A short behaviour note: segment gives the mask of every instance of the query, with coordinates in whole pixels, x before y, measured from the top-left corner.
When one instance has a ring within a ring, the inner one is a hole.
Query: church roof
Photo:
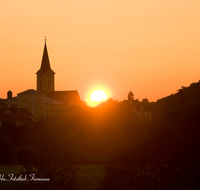
[[[133,100],[132,105],[131,103],[130,105],[128,100],[125,100],[121,102],[122,105],[136,109],[134,110],[137,111],[152,111],[148,108],[149,107],[144,104],[145,103],[139,102],[139,100]]]
[[[41,67],[37,72],[36,75],[39,71],[43,71],[41,72],[45,73],[49,70],[51,70],[55,75],[55,72],[51,69],[50,64],[48,53],[47,49],[46,40],[45,38],[45,43],[44,48],[42,60]]]
[[[18,95],[23,93],[24,94],[39,94],[43,95],[44,94],[33,89],[29,89],[20,93],[18,93]]]
[[[133,95],[132,91],[131,91],[127,94],[129,95]]]
[[[82,101],[81,100],[77,90],[72,90],[74,91],[52,91],[48,92],[47,96],[46,94],[47,97],[59,100],[65,103],[74,102],[72,103],[78,104]]]
[[[32,113],[30,113],[27,109],[23,108],[9,108],[5,109],[0,109],[0,121],[7,120],[15,121],[15,122],[23,120],[29,120],[31,121],[33,116]]]
[[[45,103],[50,104],[61,104],[59,105],[64,104],[63,102],[54,98],[46,97],[45,98]]]

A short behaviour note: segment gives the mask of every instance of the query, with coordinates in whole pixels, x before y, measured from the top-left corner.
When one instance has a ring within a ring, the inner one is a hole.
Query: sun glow
[[[99,102],[107,99],[107,96],[105,92],[101,90],[98,90],[94,91],[91,95],[91,101],[95,101]]]
[[[98,105],[103,101],[105,101],[108,97],[106,93],[104,91],[100,90],[97,90],[93,91],[90,97],[90,99],[91,100],[87,101],[87,105],[91,107],[94,107]]]

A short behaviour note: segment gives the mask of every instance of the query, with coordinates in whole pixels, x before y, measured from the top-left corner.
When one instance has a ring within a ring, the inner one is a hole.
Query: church
[[[31,89],[18,93],[16,97],[12,97],[12,92],[9,90],[7,99],[1,101],[1,108],[23,108],[28,110],[36,119],[48,117],[70,117],[74,112],[76,108],[81,102],[81,100],[77,90],[67,91],[55,91],[55,72],[51,68],[48,52],[47,48],[46,39],[45,40],[44,49],[40,69],[36,72],[37,78],[37,90]]]
[[[121,109],[128,111],[130,117],[137,117],[140,121],[145,122],[151,122],[152,120],[152,116],[151,112],[149,108],[149,104],[148,99],[144,99],[140,102],[138,99],[134,99],[134,95],[132,91],[131,90],[128,94],[128,99],[121,102]]]
[[[24,91],[17,94],[17,97],[12,97],[12,92],[10,91],[7,92],[7,99],[0,99],[0,109],[4,109],[0,113],[0,120],[5,117],[5,114],[10,114],[10,119],[15,116],[20,112],[26,113],[27,117],[23,117],[19,114],[19,117],[15,118],[19,124],[27,120],[31,117],[37,120],[41,118],[52,117],[69,117],[73,115],[78,107],[81,103],[81,99],[77,90],[67,91],[55,91],[55,73],[51,67],[47,47],[46,40],[45,38],[44,49],[40,69],[36,73],[37,82],[36,86],[36,90],[30,89]],[[148,100],[140,102],[134,99],[134,94],[130,91],[128,94],[128,99],[120,103],[124,109],[130,110],[130,115],[136,116],[142,121],[151,121],[152,119],[151,112],[148,108]]]

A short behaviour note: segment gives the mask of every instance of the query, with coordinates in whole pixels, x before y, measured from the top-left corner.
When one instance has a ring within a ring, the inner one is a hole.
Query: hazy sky
[[[0,83],[0,97],[5,98],[8,90],[12,90],[14,97],[18,93],[28,89],[36,89],[36,72],[40,68],[44,44],[44,37],[47,36],[47,46],[52,69],[56,72],[55,79],[55,90],[78,90],[80,96],[82,100],[89,98],[89,93],[96,89],[102,89],[111,97],[115,100],[121,101],[127,98],[127,94],[131,89],[136,99],[142,100],[143,98],[147,98],[151,101],[155,101],[160,98],[174,93],[182,86],[188,86],[194,82],[198,82],[200,78],[200,0],[194,0],[79,0],[9,0],[0,2],[0,62],[1,66]]]

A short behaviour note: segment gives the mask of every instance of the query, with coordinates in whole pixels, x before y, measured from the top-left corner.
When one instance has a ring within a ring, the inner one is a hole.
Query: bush
[[[34,148],[30,146],[24,145],[26,146],[22,146],[24,147],[18,149],[18,160],[20,164],[33,164],[35,162],[36,158],[36,152]]]
[[[14,144],[13,142],[7,134],[0,133],[0,152],[2,153],[0,157],[0,164],[7,164],[14,163],[16,161],[15,150]]]

